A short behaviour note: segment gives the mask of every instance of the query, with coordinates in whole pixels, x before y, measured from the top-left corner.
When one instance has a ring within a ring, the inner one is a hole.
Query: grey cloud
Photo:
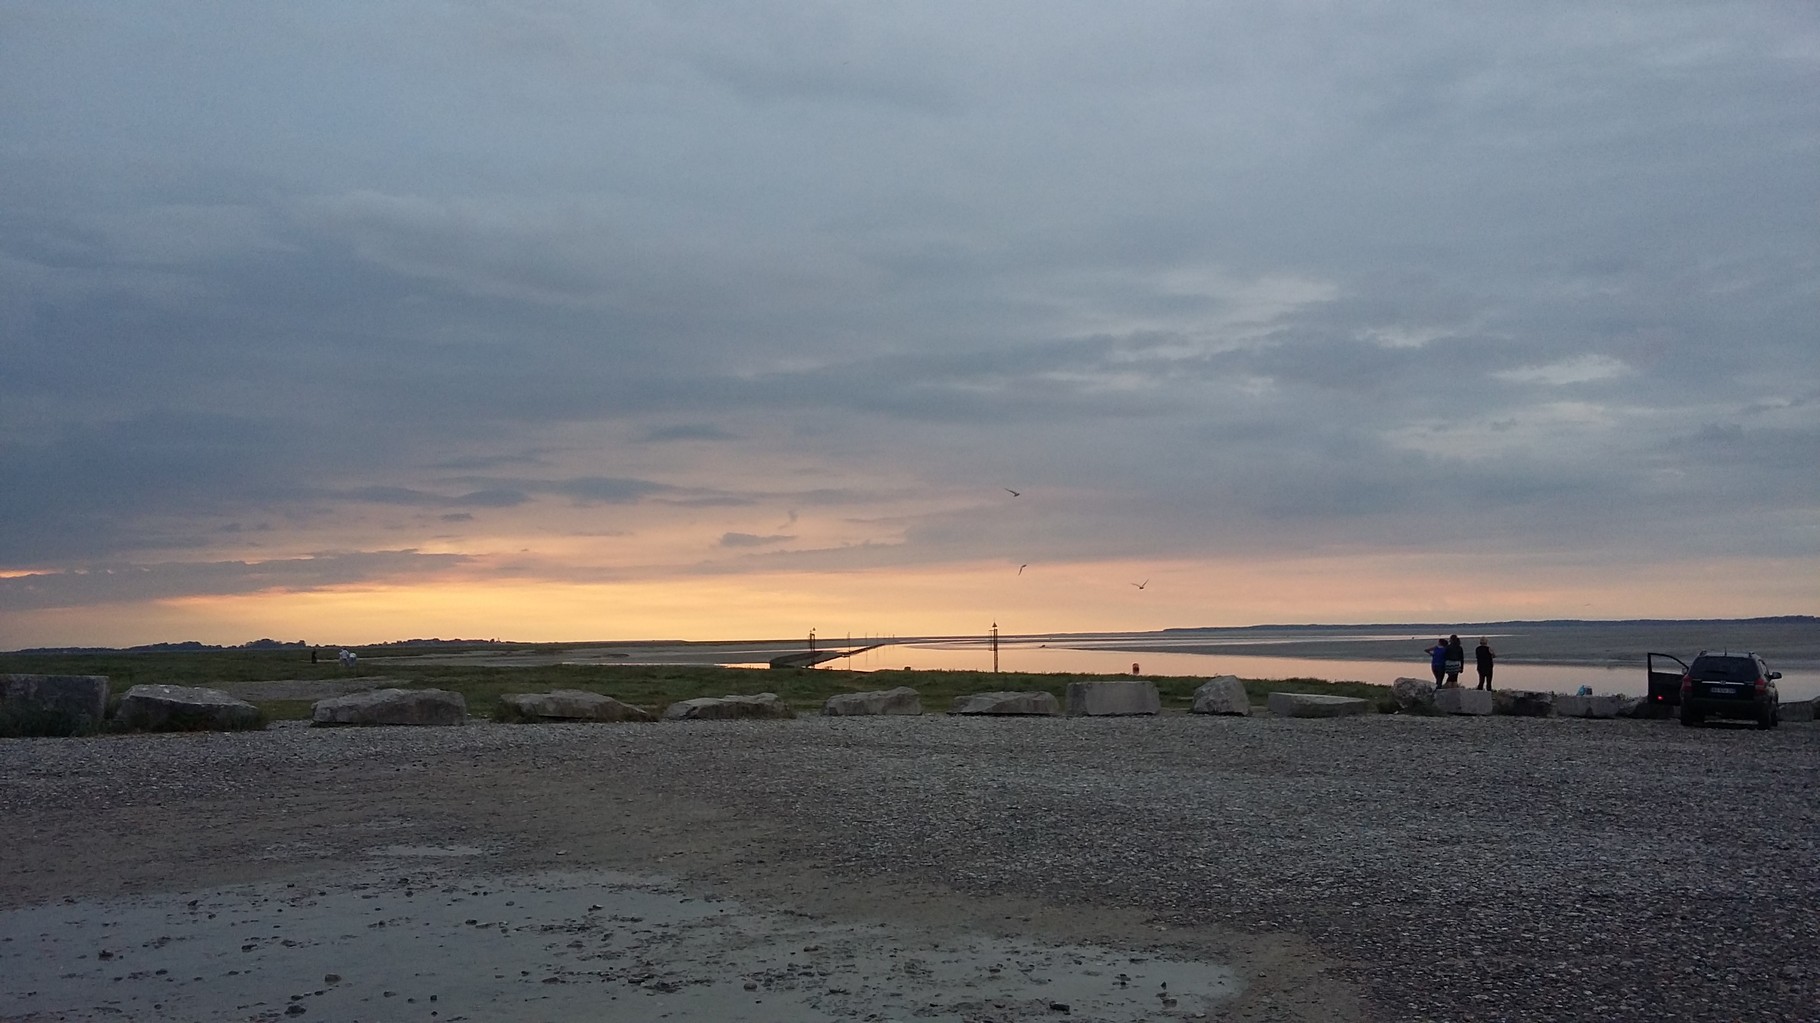
[[[646,432],[640,440],[647,443],[662,443],[682,441],[724,441],[738,439],[736,435],[718,426],[711,424],[678,424],[655,428]]]
[[[672,487],[643,480],[623,478],[590,477],[543,484],[549,491],[567,496],[584,503],[632,503],[655,494],[671,491]]]
[[[722,535],[718,546],[729,548],[749,548],[766,546],[793,541],[796,537],[782,534],[762,535],[734,532],[729,532]]]
[[[662,503],[678,507],[703,508],[714,508],[749,507],[758,502],[751,498],[724,494],[710,494],[704,496],[662,499]]]
[[[428,577],[470,561],[466,556],[401,550],[346,553],[327,553],[309,557],[256,562],[235,561],[217,562],[114,563],[0,578],[0,608],[20,611],[189,597],[247,594],[279,589],[303,590],[382,578],[393,580]]]

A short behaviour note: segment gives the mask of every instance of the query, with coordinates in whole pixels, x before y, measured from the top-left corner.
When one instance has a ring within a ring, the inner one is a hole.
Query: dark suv
[[[1701,651],[1682,677],[1680,687],[1680,721],[1687,726],[1697,725],[1707,717],[1754,720],[1761,729],[1775,727],[1779,722],[1779,694],[1775,682],[1782,674],[1769,670],[1763,660],[1755,654]]]

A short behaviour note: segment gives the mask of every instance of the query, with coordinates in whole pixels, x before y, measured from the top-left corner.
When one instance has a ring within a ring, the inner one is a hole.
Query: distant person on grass
[[[1431,665],[1437,689],[1442,688],[1444,684],[1447,656],[1447,643],[1445,639],[1438,639],[1434,645],[1424,651],[1431,656]]]
[[[1462,642],[1457,635],[1451,635],[1447,641],[1446,660],[1447,686],[1451,688],[1459,688],[1459,675],[1463,669],[1464,659],[1464,648]]]
[[[1478,680],[1478,688],[1488,691],[1492,691],[1492,682],[1495,657],[1495,651],[1489,645],[1487,639],[1482,637],[1475,651]]]

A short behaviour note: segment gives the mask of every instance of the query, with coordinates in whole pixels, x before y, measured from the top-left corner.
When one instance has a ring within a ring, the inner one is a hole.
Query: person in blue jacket
[[[1431,666],[1437,689],[1442,688],[1444,683],[1448,650],[1448,644],[1446,638],[1437,640],[1434,646],[1430,647],[1425,651],[1431,656]]]

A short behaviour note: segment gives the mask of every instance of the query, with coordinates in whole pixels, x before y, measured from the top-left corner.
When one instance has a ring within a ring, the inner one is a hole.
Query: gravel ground
[[[749,898],[845,916],[948,916],[948,922],[1076,938],[1140,924],[1157,942],[1192,941],[1247,973],[1253,995],[1226,1018],[1254,1020],[1820,1020],[1820,726],[1684,729],[1670,722],[1376,717],[1326,721],[1169,716],[1155,719],[969,719],[935,717],[617,726],[473,726],[457,729],[273,729],[264,733],[0,741],[0,811],[8,836],[0,909],[40,905],[63,897],[166,892],[342,869],[378,843],[461,843],[486,849],[484,870],[598,867],[655,870]]]

